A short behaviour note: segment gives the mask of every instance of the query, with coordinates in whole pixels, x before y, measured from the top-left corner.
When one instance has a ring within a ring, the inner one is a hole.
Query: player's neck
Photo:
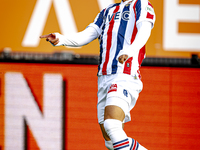
[[[124,2],[129,0],[122,0]]]

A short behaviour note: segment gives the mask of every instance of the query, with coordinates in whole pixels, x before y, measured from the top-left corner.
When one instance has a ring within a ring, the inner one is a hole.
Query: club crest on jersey
[[[108,93],[112,92],[116,92],[117,90],[117,84],[112,84],[109,89]]]
[[[129,68],[130,67],[130,63],[127,63],[126,66],[127,67]]]

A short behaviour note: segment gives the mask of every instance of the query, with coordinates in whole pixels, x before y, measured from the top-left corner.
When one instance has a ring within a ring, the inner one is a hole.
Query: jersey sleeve
[[[55,33],[57,39],[58,37],[59,41],[59,43],[55,46],[62,46],[79,47],[85,45],[89,43],[95,39],[98,38],[98,34],[96,30],[95,29],[91,27],[87,27],[86,29],[80,32],[69,35],[67,35],[65,36],[58,33]]]
[[[98,33],[100,35],[102,31],[103,25],[104,27],[105,19],[104,15],[105,9],[103,9],[96,17],[93,23],[92,23],[88,26],[95,28],[95,29]]]
[[[135,6],[136,12],[136,24],[137,24],[143,21],[148,21],[152,23],[152,28],[153,28],[155,21],[156,18],[153,6],[151,4],[148,0],[138,0],[136,4],[136,8]]]

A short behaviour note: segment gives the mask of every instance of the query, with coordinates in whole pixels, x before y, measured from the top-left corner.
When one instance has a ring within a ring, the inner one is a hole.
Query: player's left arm
[[[150,36],[151,32],[152,25],[151,23],[147,21],[142,21],[144,22],[140,22],[137,26],[138,30],[138,32],[134,41],[129,47],[124,50],[121,50],[118,55],[117,58],[119,62],[123,64],[125,60],[127,60],[129,58],[134,56],[135,52],[141,49],[147,42]]]
[[[154,25],[155,21],[155,15],[154,10],[151,4],[146,0],[146,3],[145,1],[141,1],[143,2],[141,6],[141,15],[137,18],[139,18],[136,23],[136,26],[138,31],[135,38],[134,42],[127,48],[120,51],[117,57],[117,59],[120,63],[124,63],[128,58],[133,57],[135,53],[141,49],[147,42],[151,34],[151,31]]]

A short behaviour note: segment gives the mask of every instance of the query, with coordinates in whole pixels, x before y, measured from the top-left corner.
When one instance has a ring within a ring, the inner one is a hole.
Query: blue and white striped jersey
[[[100,60],[98,70],[98,75],[105,75],[119,73],[124,73],[128,74],[133,75],[137,74],[139,77],[139,68],[145,56],[145,46],[139,50],[136,50],[134,56],[130,57],[124,64],[120,64],[117,60],[118,53],[122,50],[124,50],[130,46],[134,42],[137,32],[137,24],[143,21],[147,21],[151,22],[153,27],[155,20],[155,15],[154,10],[152,6],[148,0],[130,0],[124,2],[113,4],[102,10],[97,16],[95,20],[90,26],[94,27],[97,31],[99,35],[100,51]]]

